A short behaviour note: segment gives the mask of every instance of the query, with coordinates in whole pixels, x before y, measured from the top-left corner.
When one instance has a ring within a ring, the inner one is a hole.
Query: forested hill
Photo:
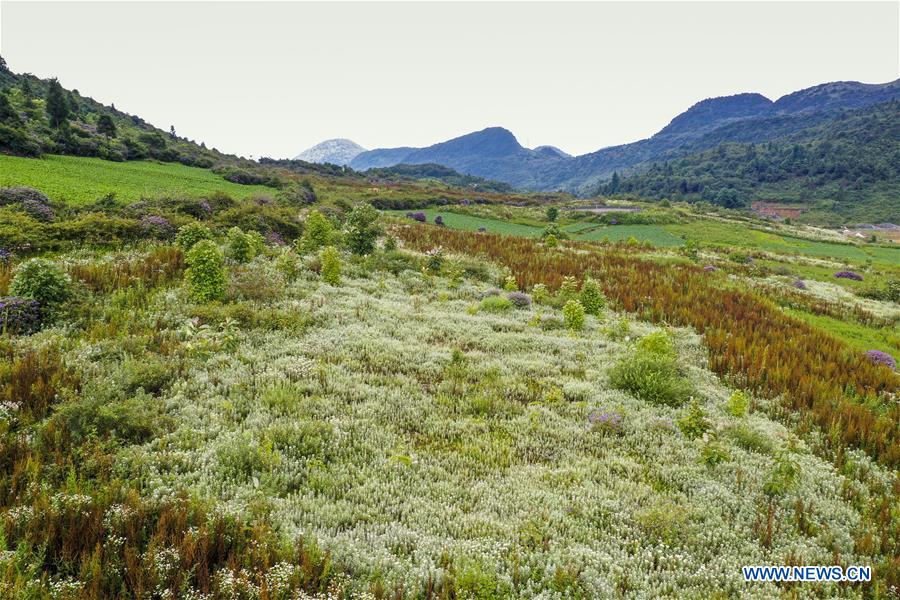
[[[724,142],[714,148],[665,162],[659,162],[626,177],[616,177],[599,187],[601,193],[625,193],[649,197],[708,201],[728,207],[748,206],[753,200],[773,200],[803,204],[809,209],[822,213],[833,213],[835,222],[850,220],[875,222],[900,220],[900,101],[894,100],[862,109],[841,113],[831,119],[761,144]]]

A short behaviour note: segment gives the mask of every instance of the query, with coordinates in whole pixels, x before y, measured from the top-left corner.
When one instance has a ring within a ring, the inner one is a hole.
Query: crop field
[[[585,230],[578,230],[570,236],[573,240],[586,241],[599,241],[622,242],[632,238],[659,248],[675,247],[683,245],[685,241],[666,230],[663,226],[653,225],[607,225]]]
[[[418,209],[411,211],[406,210],[398,211],[388,211],[389,213],[402,218],[409,212],[421,212],[425,214],[429,223],[433,223],[436,216],[441,216],[446,226],[450,228],[466,231],[476,231],[483,229],[487,232],[503,235],[512,235],[526,237],[539,237],[544,230],[538,227],[513,223],[505,220],[486,218],[432,208]]]
[[[93,158],[49,155],[39,159],[0,155],[0,187],[26,186],[38,189],[54,200],[75,205],[90,203],[113,193],[118,201],[125,202],[168,196],[204,196],[218,191],[240,198],[256,195],[271,195],[275,190],[263,186],[241,185],[230,182],[209,170],[172,163],[162,163],[147,161],[114,162]]]

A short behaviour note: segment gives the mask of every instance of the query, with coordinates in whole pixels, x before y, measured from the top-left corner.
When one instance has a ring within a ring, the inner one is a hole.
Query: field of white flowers
[[[773,585],[742,582],[741,564],[858,564],[851,534],[861,521],[857,508],[842,500],[842,487],[854,484],[752,404],[747,416],[734,416],[727,403],[733,392],[709,372],[697,336],[687,330],[671,330],[680,366],[691,382],[711,430],[693,440],[677,425],[689,409],[651,405],[609,385],[609,368],[634,353],[636,342],[656,329],[607,311],[574,334],[561,327],[558,309],[537,305],[494,312],[476,307],[495,282],[470,278],[460,282],[408,270],[397,274],[350,265],[340,286],[325,285],[311,269],[288,282],[269,257],[260,257],[232,272],[232,304],[198,308],[177,285],[127,305],[139,306],[120,318],[141,320],[178,339],[191,355],[191,367],[174,373],[158,400],[159,419],[169,424],[161,435],[117,451],[115,473],[138,484],[145,495],[164,500],[186,491],[247,519],[266,518],[285,536],[316,539],[364,590],[376,582],[415,595],[450,575],[479,597],[732,597],[771,598],[779,593]],[[66,360],[82,373],[84,395],[118,384],[129,365],[128,349],[90,335],[66,347]],[[774,501],[763,489],[784,460],[796,468],[795,486]],[[795,587],[798,596],[862,596],[856,587]],[[860,454],[847,463],[889,486],[890,475]],[[217,311],[219,325],[200,325],[191,318],[198,310]],[[48,329],[30,343],[57,343],[63,333]],[[865,506],[865,487],[859,486],[857,506]]]

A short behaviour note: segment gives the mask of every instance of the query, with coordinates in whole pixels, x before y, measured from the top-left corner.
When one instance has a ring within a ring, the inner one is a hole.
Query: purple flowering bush
[[[833,274],[837,278],[841,278],[848,279],[856,281],[862,281],[863,277],[857,273],[850,271],[840,271]]]
[[[532,300],[530,296],[526,293],[518,291],[512,291],[507,294],[507,298],[518,308],[527,308],[531,306]]]
[[[427,217],[424,212],[419,211],[415,212],[410,212],[406,214],[407,217],[421,223],[427,222]]]
[[[8,250],[4,248],[0,248],[0,264],[8,264],[12,258],[12,253]]]
[[[286,244],[283,238],[277,231],[271,230],[266,234],[265,238],[267,245],[278,246],[285,246]]]
[[[169,220],[164,217],[155,215],[145,215],[140,222],[141,228],[147,233],[156,237],[166,239],[170,238],[175,234],[175,229]]]
[[[716,266],[712,265],[707,265],[703,267],[703,271],[712,272],[719,270]]]
[[[49,205],[50,201],[48,197],[39,191],[28,187],[12,187],[10,188],[0,188],[0,206],[9,205],[17,205],[23,210],[31,216],[36,219],[44,221],[49,221],[54,218],[54,214]]]
[[[437,215],[434,220],[434,223],[439,226],[445,226],[445,224],[442,216],[441,215]]]
[[[891,355],[879,350],[870,350],[865,353],[867,357],[873,364],[886,366],[892,369],[896,369],[896,360]]]
[[[802,290],[808,289],[804,281],[799,279],[792,283],[792,287]]]
[[[12,296],[0,298],[0,333],[29,334],[40,329],[42,317],[41,305],[38,301],[26,298]]]

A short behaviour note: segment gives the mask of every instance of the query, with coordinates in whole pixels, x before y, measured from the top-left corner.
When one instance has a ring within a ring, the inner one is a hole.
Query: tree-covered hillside
[[[809,210],[827,211],[833,214],[832,221],[896,221],[900,215],[900,102],[891,101],[867,108],[842,114],[833,119],[763,144],[723,143],[712,149],[667,162],[656,163],[638,173],[622,178],[616,177],[601,186],[599,191],[612,194],[625,193],[649,197],[708,201],[727,207],[747,206],[754,200],[771,200],[805,204]]]

